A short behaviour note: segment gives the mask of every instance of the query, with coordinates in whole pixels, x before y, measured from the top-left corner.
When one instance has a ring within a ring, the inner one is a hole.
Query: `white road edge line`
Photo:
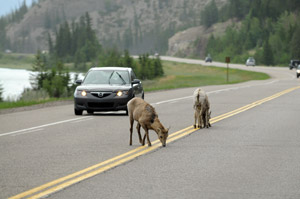
[[[73,122],[70,123],[76,123],[83,122],[94,119],[95,118],[88,118],[84,120],[71,121]]]
[[[10,135],[23,132],[28,131],[29,131],[41,128],[55,125],[69,122],[85,119],[87,119],[87,117],[80,117],[82,118],[77,118],[66,120],[61,121],[47,124],[38,126],[25,129],[9,132],[1,134],[0,133],[0,137],[8,135]],[[87,116],[90,117],[92,116]]]
[[[36,129],[28,131],[23,132],[10,135],[11,136],[17,136],[25,134],[34,132],[39,131],[45,130],[42,128],[40,129]]]

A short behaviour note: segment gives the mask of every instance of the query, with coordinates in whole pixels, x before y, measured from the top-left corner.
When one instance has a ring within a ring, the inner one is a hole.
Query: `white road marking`
[[[72,121],[71,123],[76,123],[83,122],[94,119],[94,118],[91,117],[83,120]]]
[[[17,136],[25,134],[34,132],[39,131],[45,130],[43,129],[35,129],[33,130],[32,130],[24,132],[13,134],[9,136]]]
[[[67,120],[60,121],[52,123],[42,125],[38,126],[25,129],[23,129],[15,131],[5,133],[1,134],[0,133],[0,137],[8,135],[16,134],[19,133],[33,130],[41,128],[55,125],[69,122],[85,119],[87,119],[87,117],[82,117],[78,118],[75,118]]]

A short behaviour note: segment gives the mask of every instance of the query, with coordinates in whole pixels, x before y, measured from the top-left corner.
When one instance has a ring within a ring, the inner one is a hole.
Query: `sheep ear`
[[[171,127],[169,125],[169,128],[167,128],[167,133],[169,131]]]

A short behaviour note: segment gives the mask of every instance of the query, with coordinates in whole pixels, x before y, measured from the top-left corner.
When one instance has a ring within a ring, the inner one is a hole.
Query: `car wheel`
[[[84,111],[75,109],[74,110],[75,115],[82,115],[82,112]]]
[[[91,110],[87,110],[88,115],[89,114],[93,114],[95,112]]]
[[[125,115],[128,116],[128,109],[126,109],[126,111]]]
[[[142,99],[144,99],[144,92],[142,95]]]

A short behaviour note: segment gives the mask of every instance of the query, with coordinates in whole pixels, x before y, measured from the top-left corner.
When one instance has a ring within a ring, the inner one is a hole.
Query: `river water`
[[[30,81],[30,74],[33,72],[21,69],[14,69],[0,68],[0,84],[2,85],[3,91],[2,96],[4,100],[14,100],[18,99],[25,88],[31,88]]]
[[[6,100],[14,101],[18,99],[25,88],[32,88],[30,82],[30,77],[32,73],[34,76],[34,72],[22,69],[14,69],[0,68],[0,83],[3,89],[2,97],[5,101]],[[75,77],[74,76],[75,73],[70,73],[71,77]],[[80,78],[82,78],[82,75],[80,75]]]

